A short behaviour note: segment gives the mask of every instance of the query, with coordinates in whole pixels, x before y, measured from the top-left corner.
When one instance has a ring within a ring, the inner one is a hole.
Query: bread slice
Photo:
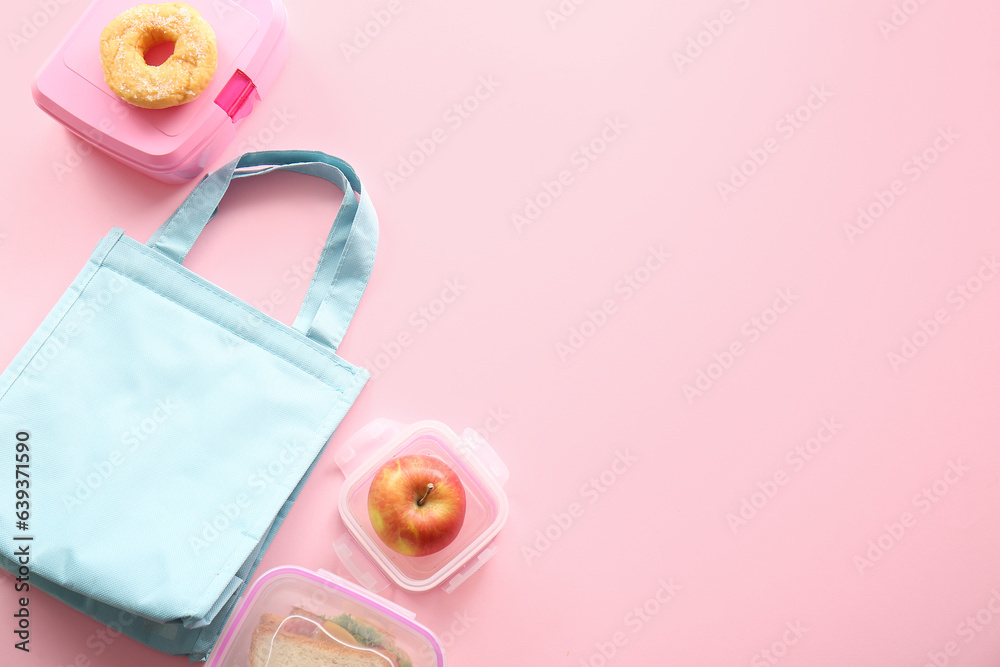
[[[250,667],[392,667],[394,663],[387,658],[370,650],[351,648],[340,645],[327,638],[307,637],[277,630],[283,618],[274,614],[264,614],[259,625],[255,629],[251,638],[249,662]]]
[[[341,625],[340,619],[330,621],[307,610],[297,607],[293,607],[290,615],[298,615],[321,623],[329,630],[331,625],[337,629],[341,629],[349,634],[360,632],[359,636],[354,637],[354,645],[363,645],[384,656],[389,660],[392,667],[413,667],[412,662],[407,654],[398,648],[394,635],[377,622],[371,619],[363,619],[347,614],[339,615],[338,619],[343,616],[347,617],[345,625]],[[366,635],[373,643],[367,643],[359,638]],[[304,634],[311,637],[314,633],[310,628]]]

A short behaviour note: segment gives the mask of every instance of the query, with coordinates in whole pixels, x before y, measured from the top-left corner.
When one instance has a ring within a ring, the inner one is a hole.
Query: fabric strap
[[[318,151],[289,150],[248,153],[206,176],[164,224],[151,235],[146,245],[181,264],[204,228],[217,212],[220,203],[233,179],[256,176],[276,170],[292,171],[328,180],[344,191],[344,197],[325,244],[301,308],[292,326],[311,339],[336,351],[352,319],[368,281],[373,266],[378,239],[377,217],[370,200],[354,170],[343,160]]]

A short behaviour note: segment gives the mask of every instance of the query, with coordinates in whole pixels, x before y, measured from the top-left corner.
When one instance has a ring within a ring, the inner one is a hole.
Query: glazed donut
[[[184,3],[141,4],[125,11],[109,23],[102,32],[100,40],[101,60],[106,83],[117,95],[130,104],[147,109],[161,109],[186,103],[197,97],[209,84],[215,72],[217,61],[215,34],[208,22],[190,5]],[[175,42],[173,54],[159,66],[151,66],[145,63],[145,54],[150,48],[165,42]]]

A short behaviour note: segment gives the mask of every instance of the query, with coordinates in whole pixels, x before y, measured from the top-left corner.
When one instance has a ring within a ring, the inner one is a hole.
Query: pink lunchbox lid
[[[32,84],[32,95],[37,105],[77,135],[115,158],[155,178],[176,183],[197,176],[235,138],[235,124],[250,113],[255,103],[270,90],[287,56],[287,16],[281,0],[187,0],[210,24],[216,34],[218,61],[216,72],[206,91],[187,104],[160,110],[144,109],[125,103],[105,83],[99,55],[99,36],[104,27],[121,12],[135,5],[135,0],[97,0],[90,5],[37,74]]]

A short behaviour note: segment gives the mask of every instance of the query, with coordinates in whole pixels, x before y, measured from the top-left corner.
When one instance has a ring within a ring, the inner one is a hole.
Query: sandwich
[[[397,647],[393,635],[371,623],[345,613],[331,618],[318,615],[295,606],[286,617],[268,613],[263,614],[251,637],[249,667],[413,667],[413,662],[403,650]]]

